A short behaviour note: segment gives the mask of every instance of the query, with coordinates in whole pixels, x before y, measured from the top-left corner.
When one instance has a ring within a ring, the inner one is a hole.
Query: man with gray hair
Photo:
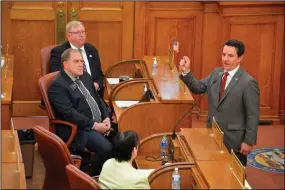
[[[104,89],[103,85],[104,77],[101,67],[100,58],[97,49],[89,43],[86,43],[86,37],[85,28],[82,22],[78,21],[70,21],[66,26],[66,38],[69,40],[63,44],[56,47],[51,50],[50,68],[50,72],[59,71],[62,69],[61,60],[61,55],[65,50],[70,48],[74,49],[78,49],[81,53],[84,61],[83,67],[84,71],[91,75],[93,82],[95,88],[101,97],[104,98]]]
[[[117,126],[110,121],[108,108],[95,89],[92,79],[88,73],[83,70],[83,57],[79,50],[70,48],[63,52],[61,57],[63,70],[62,68],[56,77],[52,82],[48,90],[49,100],[54,111],[56,119],[67,121],[76,125],[77,125],[77,132],[72,146],[73,150],[83,152],[85,148],[92,152],[96,152],[98,160],[94,161],[92,175],[98,175],[100,172],[103,164],[108,158],[112,157],[112,145],[111,141],[117,130]],[[66,142],[71,133],[71,129],[65,125],[57,124],[55,129],[58,136]]]

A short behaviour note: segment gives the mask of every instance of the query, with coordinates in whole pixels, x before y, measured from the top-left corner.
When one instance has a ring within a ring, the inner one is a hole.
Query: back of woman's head
[[[129,161],[131,158],[133,149],[138,146],[139,143],[138,138],[138,134],[134,131],[126,131],[124,132],[118,132],[118,134],[114,137],[113,142],[114,145],[115,159],[120,162],[125,161]]]

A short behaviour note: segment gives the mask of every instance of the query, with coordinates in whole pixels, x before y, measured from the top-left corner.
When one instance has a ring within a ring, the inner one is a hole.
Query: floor
[[[250,185],[253,189],[284,189],[284,173],[277,173],[269,172],[257,169],[252,167],[248,165],[246,171],[247,180]],[[284,148],[284,125],[260,125],[258,131],[258,136],[257,145],[253,148],[277,147]],[[30,189],[41,189],[43,185],[45,171],[41,156],[38,152],[36,146],[35,150],[34,169],[32,178],[27,179],[27,187]],[[197,119],[193,116],[193,127],[205,127],[205,122]]]

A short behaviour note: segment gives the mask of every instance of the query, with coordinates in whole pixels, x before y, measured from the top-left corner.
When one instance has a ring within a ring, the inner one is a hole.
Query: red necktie
[[[225,88],[227,77],[229,74],[228,72],[225,72],[222,78],[220,88],[219,98],[220,100],[222,96],[223,96]]]

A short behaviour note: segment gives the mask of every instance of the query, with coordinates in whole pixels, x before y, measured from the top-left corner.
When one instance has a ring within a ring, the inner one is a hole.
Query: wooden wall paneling
[[[134,2],[124,2],[120,1],[114,2],[85,2],[81,1],[75,2],[68,2],[68,9],[72,8],[76,8],[78,12],[78,19],[83,22],[86,28],[87,42],[91,43],[98,49],[100,56],[102,67],[103,72],[105,72],[107,68],[122,60],[129,59],[133,59],[133,43],[134,9]]]
[[[136,10],[135,15],[136,19],[135,34],[135,58],[140,58],[146,55],[167,55],[169,43],[170,45],[173,40],[178,40],[180,44],[179,59],[184,55],[188,55],[194,63],[200,62],[201,41],[202,25],[202,7],[200,2],[136,2]],[[193,69],[200,69],[198,68],[193,65]]]
[[[1,38],[1,52],[2,54],[6,54],[7,52],[7,46],[10,42],[10,25],[11,23],[9,17],[6,15],[9,15],[9,7],[11,6],[11,2],[7,1],[1,1],[1,31],[2,29],[1,33],[2,37]],[[9,49],[8,51],[10,51]]]
[[[40,102],[40,93],[38,85],[38,79],[41,75],[40,64],[40,49],[55,42],[55,11],[57,4],[54,2],[18,2],[14,1],[12,2],[4,2],[10,5],[3,8],[6,13],[5,17],[8,17],[8,22],[7,26],[9,33],[3,33],[2,38],[7,38],[9,41],[10,53],[14,55],[14,76],[13,99],[13,107],[21,107],[20,110],[31,110],[23,115],[29,115],[35,111],[30,109],[30,103],[32,104],[36,101]],[[25,104],[14,105],[23,100]],[[13,114],[18,115],[13,108]]]
[[[282,124],[284,124],[284,43],[283,45],[282,51],[283,53],[282,55],[281,70],[280,69],[281,73],[280,88],[279,105],[279,115],[281,123]]]
[[[221,67],[221,56],[222,52],[220,43],[221,39],[222,27],[221,16],[219,12],[220,11],[218,2],[203,2],[204,12],[203,24],[202,43],[200,70],[200,77],[198,78],[199,73],[195,72],[196,79],[202,79],[208,76],[212,72],[213,68],[217,67]],[[198,111],[198,116],[201,119],[206,119],[207,115],[208,103],[208,98],[204,97],[201,101]]]
[[[196,77],[200,77],[201,54],[203,18],[203,8],[201,2],[136,2],[135,21],[135,58],[140,58],[146,55],[168,55],[168,47],[172,42],[174,40],[178,40],[179,44],[179,51],[175,65],[178,66],[180,60],[185,54],[191,59],[191,70],[194,72],[200,74]],[[198,96],[194,96],[195,100]]]
[[[227,39],[239,39],[244,42],[246,49],[245,56],[242,65],[245,71],[251,74],[258,81],[260,89],[260,120],[271,120],[274,122],[279,122],[278,110],[279,106],[280,75],[282,52],[283,34],[284,28],[282,16],[273,16],[269,15],[267,16],[252,16],[228,17],[224,19],[224,41]]]

